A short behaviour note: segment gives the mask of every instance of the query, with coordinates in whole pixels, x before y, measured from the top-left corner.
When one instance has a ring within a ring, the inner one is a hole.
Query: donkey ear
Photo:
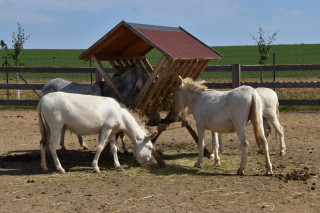
[[[150,133],[145,137],[148,141],[154,138],[154,136],[155,138],[158,133],[159,132],[157,132],[152,132],[154,133]]]
[[[183,84],[183,80],[181,76],[179,75],[177,80],[178,86],[181,86]]]

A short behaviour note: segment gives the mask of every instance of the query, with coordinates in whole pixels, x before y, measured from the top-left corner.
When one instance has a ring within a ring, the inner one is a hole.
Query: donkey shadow
[[[40,150],[13,150],[15,151],[10,151],[1,156],[0,157],[0,176],[5,175],[12,175],[16,176],[33,175],[43,174],[40,164]],[[92,169],[92,165],[91,165],[95,155],[95,151],[87,150],[62,150],[58,149],[57,154],[61,163],[65,168],[68,173],[72,168],[72,171],[83,170],[75,167],[88,167],[88,169]],[[99,161],[99,165],[105,168],[109,169],[113,168],[113,158],[111,153],[105,153],[101,155]],[[46,159],[47,165],[48,163],[49,173],[56,172],[55,165],[49,150],[47,150]],[[132,153],[126,154],[118,152],[119,159],[123,161],[133,161],[134,157]]]

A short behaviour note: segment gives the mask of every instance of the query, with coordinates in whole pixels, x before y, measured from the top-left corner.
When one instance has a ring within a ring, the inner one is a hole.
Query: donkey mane
[[[186,86],[189,90],[197,93],[201,93],[208,90],[207,89],[207,88],[204,84],[203,86],[204,81],[193,81],[193,79],[189,78],[185,78],[187,79],[184,79]]]
[[[128,108],[127,108],[123,105],[121,105],[121,108],[131,114],[134,119],[135,120],[137,124],[144,133],[147,134],[151,132],[147,129],[145,127],[144,123],[145,123],[143,118],[136,112]]]

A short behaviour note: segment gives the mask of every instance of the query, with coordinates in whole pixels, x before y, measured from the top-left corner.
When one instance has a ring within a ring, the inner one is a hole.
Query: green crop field
[[[25,49],[22,53],[19,64],[19,66],[53,67],[88,67],[93,66],[90,61],[85,62],[77,58],[85,49]],[[320,44],[297,44],[295,45],[272,45],[270,57],[265,64],[320,64]],[[258,64],[259,56],[257,50],[257,46],[217,46],[212,48],[224,56],[221,60],[218,61],[212,60],[209,65],[229,65],[233,64],[254,65]],[[311,76],[320,77],[320,72],[318,71],[306,72],[278,72],[277,76],[294,77],[309,77]],[[201,74],[201,78],[231,78],[231,72],[209,72]],[[160,52],[154,49],[146,55],[151,65],[156,66],[161,56]],[[44,74],[37,74],[23,74],[28,78],[54,78],[59,76]],[[260,73],[259,72],[243,72],[243,77],[259,78]],[[87,78],[89,74],[69,74],[63,76],[66,78],[71,78],[76,77],[80,78],[84,77]],[[2,49],[0,51],[0,65],[4,64],[5,61],[6,51]],[[272,78],[274,72],[265,72],[264,77],[268,78]],[[0,73],[0,77],[4,78],[5,73]],[[103,66],[110,66],[106,61]],[[14,63],[9,59],[9,63],[12,64]]]
[[[85,49],[24,49],[19,62],[19,66],[54,67],[88,67],[93,66],[89,61],[85,62],[78,59],[78,57]],[[271,49],[271,54],[266,64],[320,64],[320,44],[298,44],[296,45],[273,45]],[[217,46],[212,48],[225,56],[220,61],[211,61],[209,65],[229,65],[234,64],[253,65],[257,65],[259,57],[257,50],[257,46]],[[29,83],[43,83],[53,78],[59,77],[68,79],[72,81],[83,83],[90,83],[90,78],[94,80],[95,75],[74,73],[66,74],[61,74],[23,73],[21,77],[23,78],[20,82],[24,83],[24,79]],[[320,81],[320,71],[315,71],[304,71],[276,72],[276,81]],[[276,89],[280,98],[289,98],[296,97],[298,93],[300,98],[314,99],[319,97],[319,89],[314,88],[305,90],[293,89]],[[231,72],[204,72],[200,77],[209,81],[226,82],[231,82]],[[154,49],[146,55],[151,65],[156,66],[162,54]],[[242,72],[242,79],[245,81],[259,81],[260,72]],[[10,72],[7,79],[6,73],[0,72],[0,82],[5,83],[8,79],[10,83],[16,83],[16,74]],[[40,98],[31,91],[27,90],[22,93],[22,99],[37,99]],[[15,90],[10,90],[10,97],[7,97],[6,90],[1,90],[0,99],[15,99]],[[263,72],[264,79],[268,81],[273,79],[273,71]],[[6,51],[0,48],[0,67],[5,61]],[[110,66],[106,61],[103,66]],[[9,63],[13,64],[9,58]]]
[[[25,49],[22,53],[19,66],[28,66],[51,67],[90,67],[90,61],[86,62],[78,59],[78,56],[85,50],[81,49]],[[275,64],[320,64],[320,44],[298,44],[296,45],[272,45],[271,54],[266,64],[274,64],[273,52],[275,55]],[[219,61],[212,61],[209,65],[229,65],[234,64],[253,65],[258,64],[259,56],[257,50],[257,46],[218,46],[212,48],[220,53],[225,57]],[[154,49],[146,55],[151,65],[155,66],[159,60],[161,53]],[[0,49],[0,65],[4,64],[4,57],[6,54],[5,50]],[[9,63],[13,64],[10,59]]]

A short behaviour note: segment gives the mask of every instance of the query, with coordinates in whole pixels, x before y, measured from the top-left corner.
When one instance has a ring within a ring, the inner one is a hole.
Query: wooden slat
[[[117,97],[120,102],[123,102],[123,100],[118,90],[114,85],[107,73],[105,72],[101,63],[97,59],[95,56],[92,56],[91,59],[94,63],[97,69],[104,79],[107,84],[112,88],[115,93]]]
[[[287,105],[306,106],[320,106],[320,99],[308,99],[310,100],[304,99],[305,100],[289,99],[291,100],[280,99],[279,101],[279,105],[282,106]]]
[[[210,89],[232,89],[232,83],[205,83],[205,86],[209,87],[207,88]]]
[[[314,82],[265,82],[261,83],[257,82],[241,82],[241,85],[246,85],[251,86],[255,88],[259,87],[278,88],[320,88],[320,82],[318,81]]]
[[[197,80],[207,65],[209,64],[210,60],[203,60],[202,64],[199,66],[199,68],[193,76],[193,79]]]
[[[190,76],[192,73],[194,69],[198,63],[198,59],[194,59],[196,60],[193,60],[191,64],[188,68],[184,75],[184,78],[189,77],[190,77]]]
[[[130,64],[128,60],[124,59],[122,59],[122,63],[123,62],[125,66],[129,66]]]
[[[304,71],[311,70],[320,70],[320,64],[313,64],[309,65],[256,65],[258,66],[252,65],[242,65],[241,68],[242,71],[281,71],[293,71],[306,70]]]
[[[138,94],[136,99],[133,103],[132,107],[135,111],[139,105],[146,94],[151,85],[153,81],[157,76],[157,75],[160,71],[164,65],[167,61],[167,58],[163,55],[158,63],[158,64],[155,69],[153,73],[151,74],[141,90]]]
[[[189,77],[193,79],[194,80],[196,80],[195,77],[198,72],[202,66],[204,62],[204,61],[198,59],[198,60],[197,64],[189,75]]]
[[[153,98],[154,94],[158,91],[165,85],[166,77],[169,72],[171,68],[171,66],[172,62],[174,67],[175,66],[179,63],[177,62],[169,61],[166,66],[162,72],[160,77],[159,78],[153,86],[144,100],[144,102],[142,106],[142,110],[144,110],[148,104],[152,105],[150,103],[151,98]],[[153,106],[149,106],[151,107]]]
[[[115,71],[117,74],[119,72],[119,68],[118,67],[113,60],[110,60],[108,61]]]
[[[85,68],[77,67],[0,67],[0,72],[17,73],[17,72],[20,73],[93,73],[95,72],[95,68],[93,67],[83,67]],[[103,68],[106,70],[111,69],[109,68]]]
[[[158,131],[158,132],[174,129],[184,127],[191,126],[191,121],[184,120],[184,121],[179,122],[175,122],[168,124],[161,124],[157,126],[151,126],[147,128],[151,131],[149,132],[154,132]]]
[[[121,67],[123,70],[125,66],[123,65],[121,60],[115,60],[115,61],[119,67]]]
[[[44,84],[0,84],[0,89],[12,89],[29,90],[42,90],[42,86],[43,88]]]
[[[217,65],[215,66],[207,66],[204,71],[207,72],[215,72],[228,71],[232,71],[232,66],[230,65]]]
[[[152,67],[147,59],[148,58],[143,59],[142,61],[146,67],[150,74],[151,73],[154,71],[153,67]]]
[[[170,74],[171,76],[178,66],[180,62],[178,60],[174,62],[172,66],[167,68],[168,64],[166,67],[163,71],[162,74],[152,89],[153,91],[154,89],[154,93],[149,95],[151,101],[146,101],[145,105],[149,104],[149,106],[148,110],[152,109],[154,102],[157,100],[160,93],[165,86],[168,85],[167,83],[170,78]],[[144,110],[144,107],[143,108]]]
[[[170,89],[162,90],[161,99],[157,99],[157,102],[155,104],[160,106],[162,102],[162,101],[166,101],[170,94],[171,94],[175,87],[175,83],[177,79],[177,78],[180,74],[182,77],[182,73],[187,69],[189,63],[190,65],[191,61],[180,60],[180,63],[178,67],[171,77],[167,83],[167,85],[171,85],[172,88]],[[156,96],[157,98],[157,95]]]
[[[139,68],[145,71],[145,72],[149,72],[147,71],[146,70],[142,63],[141,64],[141,60],[136,59],[135,62]]]
[[[191,65],[192,61],[193,60],[191,60],[187,61],[184,65],[184,66],[179,75],[183,77],[184,78],[186,72],[190,65]]]
[[[0,105],[13,106],[37,106],[39,101],[40,100],[0,100]]]

